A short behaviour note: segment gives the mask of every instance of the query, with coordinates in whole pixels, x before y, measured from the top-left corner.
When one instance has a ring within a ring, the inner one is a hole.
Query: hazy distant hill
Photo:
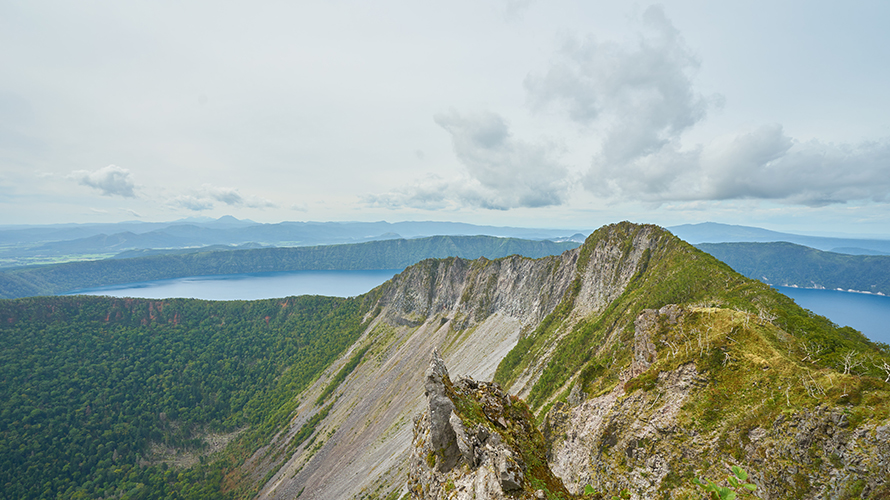
[[[694,246],[725,262],[742,275],[776,285],[792,285],[802,287],[853,290],[890,294],[890,256],[858,255],[848,255],[823,251],[786,242],[775,243],[702,243]]]
[[[571,240],[580,244],[586,234],[571,230],[501,227],[448,222],[283,222],[275,224],[265,224],[222,216],[220,219],[187,219],[164,223],[129,222],[114,224],[101,224],[30,226],[0,226],[0,267],[4,267],[106,258],[124,251],[140,249],[171,249],[194,248],[215,245],[241,245],[252,243],[264,246],[306,246],[348,243],[390,239],[427,237],[437,235],[482,235],[539,240]]]
[[[576,242],[535,241],[485,236],[437,236],[410,240],[392,239],[347,245],[282,248],[259,248],[253,249],[170,254],[124,259],[110,259],[21,268],[0,273],[0,298],[13,298],[38,295],[51,295],[84,288],[190,276],[302,270],[349,270],[400,269],[428,258],[458,257],[472,259],[483,257],[491,259],[514,255],[536,258],[560,253],[578,246]]]
[[[821,250],[841,253],[866,255],[885,254],[890,255],[890,240],[884,239],[866,239],[825,237],[801,235],[777,232],[755,227],[723,224],[708,222],[703,223],[679,225],[667,228],[674,234],[692,244],[705,243],[746,242],[788,242],[806,246]]]

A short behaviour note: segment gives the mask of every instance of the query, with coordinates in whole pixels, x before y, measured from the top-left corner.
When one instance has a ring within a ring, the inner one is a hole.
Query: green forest
[[[366,306],[363,300],[308,296],[272,300],[217,302],[184,299],[152,300],[77,296],[0,300],[0,498],[226,498],[250,493],[227,488],[224,475],[285,424],[296,407],[295,397],[359,337]],[[150,446],[164,446],[201,453],[204,434],[242,431],[223,457],[184,470],[151,461]]]
[[[580,245],[574,242],[537,241],[486,236],[437,236],[426,238],[385,240],[354,244],[283,248],[265,248],[223,251],[202,251],[191,253],[177,253],[134,258],[75,262],[42,266],[31,266],[0,272],[0,298],[16,298],[41,295],[54,295],[91,287],[194,276],[305,270],[352,270],[401,269],[427,258],[442,258],[452,256],[470,259],[482,257],[493,259],[516,254],[534,258],[557,254]]]
[[[849,255],[822,251],[804,246],[783,242],[776,243],[739,243],[699,244],[695,246],[724,262],[738,272],[750,278],[757,279],[773,285],[794,285],[802,287],[819,287],[890,294],[890,256],[879,256]]]

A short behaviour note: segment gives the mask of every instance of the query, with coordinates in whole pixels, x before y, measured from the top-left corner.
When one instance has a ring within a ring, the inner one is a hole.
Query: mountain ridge
[[[890,295],[890,255],[850,255],[823,251],[787,242],[770,243],[700,243],[695,246],[723,261],[745,276],[775,285],[850,290],[879,294]]]
[[[735,409],[732,402],[715,399],[714,389],[739,383],[724,367],[749,373],[749,359],[733,345],[731,337],[745,334],[780,375],[803,369],[804,379],[751,379],[775,392],[783,383],[793,383],[796,393],[788,395],[788,409],[810,416],[820,401],[841,396],[840,382],[869,386],[871,378],[830,374],[844,353],[878,352],[872,343],[851,329],[837,330],[829,321],[806,312],[764,284],[744,278],[725,265],[656,227],[622,223],[602,228],[592,234],[581,248],[537,261],[515,258],[467,263],[457,259],[421,262],[379,289],[377,320],[357,346],[371,341],[376,327],[388,332],[391,354],[360,364],[335,392],[341,398],[320,430],[329,437],[318,452],[298,448],[261,492],[259,498],[287,498],[302,490],[302,498],[398,497],[410,492],[403,487],[410,436],[408,423],[422,408],[422,374],[432,349],[439,349],[452,372],[488,381],[495,364],[494,381],[527,401],[551,437],[549,453],[563,464],[557,467],[573,495],[590,483],[599,491],[631,490],[631,498],[647,498],[672,490],[692,492],[693,485],[667,473],[674,467],[686,473],[720,474],[714,463],[681,458],[672,439],[642,447],[634,442],[652,442],[653,434],[639,433],[631,418],[667,408],[656,405],[659,390],[681,395],[690,409],[674,406],[658,424],[668,429],[699,426],[688,419],[704,411],[710,427],[700,429],[713,437],[713,443],[697,442],[695,456],[715,454],[732,458],[731,448],[740,439],[733,411],[759,424],[750,427],[795,454],[804,453],[759,425],[782,414],[779,395],[772,393],[770,407],[758,410],[753,396],[745,396]],[[585,455],[585,450],[602,450],[603,439],[610,443],[607,421],[593,417],[597,413],[615,416],[619,431],[615,443],[638,450],[642,472],[618,474],[624,450],[605,461]],[[843,457],[839,463],[889,455],[879,439],[888,415],[853,405],[858,421],[885,422],[868,428],[869,445]],[[756,480],[766,492],[790,492],[781,485],[794,478],[794,470],[742,461],[762,476]],[[521,277],[540,272],[554,280],[526,297],[522,284],[510,290],[517,268]],[[817,353],[820,373],[799,365],[803,348],[831,343],[833,351]],[[357,404],[373,416],[370,428],[342,413]],[[307,395],[292,428],[312,414],[313,387]],[[588,426],[583,439],[568,447],[559,437],[581,431],[573,426]],[[800,417],[819,429],[836,412],[817,417]],[[887,386],[858,393],[886,401]],[[862,470],[886,471],[890,461],[883,458]],[[372,469],[380,475],[358,483],[349,480]],[[777,342],[795,354],[792,360],[772,346]],[[810,438],[820,443],[828,438],[824,431],[814,431]],[[847,487],[869,474],[849,478],[839,488]],[[862,484],[874,492],[884,486],[873,481]],[[704,337],[689,336],[688,328],[709,333]],[[411,498],[430,498],[424,486]],[[347,456],[337,451],[345,440],[350,443]],[[814,451],[824,464],[829,452]],[[685,349],[685,364],[673,349]],[[819,474],[829,474],[832,466],[819,468]],[[534,301],[534,293],[549,299]],[[810,483],[799,491],[812,492]],[[700,470],[692,463],[708,463]],[[703,329],[712,322],[720,328]]]
[[[890,254],[890,239],[838,237],[827,237],[778,232],[761,228],[749,226],[732,225],[710,222],[695,224],[684,224],[667,228],[680,238],[692,244],[709,243],[752,242],[788,242],[813,248],[824,251],[855,254],[862,252],[869,254]]]

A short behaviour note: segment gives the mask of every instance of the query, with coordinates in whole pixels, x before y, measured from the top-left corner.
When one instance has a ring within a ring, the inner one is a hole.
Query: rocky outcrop
[[[751,474],[749,481],[757,485],[757,497],[767,500],[794,498],[819,499],[869,498],[890,498],[890,424],[866,425],[853,429],[849,421],[850,409],[822,405],[810,410],[786,411],[760,425],[751,425],[757,414],[744,419],[732,414],[726,421],[705,425],[690,419],[687,405],[711,391],[722,391],[731,399],[733,394],[716,386],[717,373],[701,373],[694,362],[683,363],[671,370],[652,372],[659,355],[655,343],[665,343],[662,359],[681,347],[666,345],[664,331],[679,326],[686,311],[673,305],[656,310],[645,310],[634,320],[633,359],[621,376],[622,383],[606,394],[581,401],[577,398],[555,403],[545,418],[542,431],[550,447],[549,465],[572,493],[579,494],[587,484],[601,491],[617,492],[625,489],[632,499],[658,498],[667,493],[680,499],[698,493],[689,478],[705,473],[718,480],[733,465],[739,465]],[[725,364],[738,354],[717,349]]]
[[[554,492],[568,498],[568,493],[557,477],[546,467],[544,442],[523,402],[504,394],[497,385],[463,378],[452,384],[438,353],[434,353],[427,376],[428,409],[415,419],[414,436],[408,475],[408,487],[413,499],[493,500],[546,498]],[[451,408],[447,420],[443,414],[444,408]],[[442,403],[442,394],[453,404]]]
[[[458,258],[424,261],[407,269],[386,286],[378,303],[385,308],[387,321],[397,325],[417,326],[430,317],[438,315],[451,319],[453,328],[463,330],[479,324],[492,315],[498,313],[518,319],[522,325],[534,325],[553,310],[561,300],[574,279],[578,250],[574,249],[557,256],[534,260],[518,256],[513,256],[491,261],[484,259],[469,261]]]
[[[443,380],[448,377],[447,369],[438,351],[434,351],[431,362],[426,374],[425,385],[425,393],[428,402],[429,422],[429,446],[439,458],[437,464],[439,472],[451,469],[460,457],[462,450],[459,449],[457,436],[452,422],[455,406],[446,393],[446,389]]]

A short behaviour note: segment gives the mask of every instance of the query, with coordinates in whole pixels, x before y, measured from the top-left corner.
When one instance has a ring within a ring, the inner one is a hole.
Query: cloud
[[[489,112],[465,115],[453,111],[434,115],[435,122],[451,134],[453,150],[466,170],[454,179],[443,179],[437,176],[429,177],[384,195],[365,197],[366,201],[373,205],[393,208],[403,206],[433,210],[448,207],[467,206],[499,210],[523,207],[541,207],[563,204],[569,186],[567,169],[554,159],[556,146],[546,143],[534,144],[515,139],[510,132],[508,125],[500,115]]]
[[[815,140],[804,142],[795,141],[786,135],[780,126],[772,125],[712,143],[703,149],[697,164],[702,180],[699,198],[717,200],[748,198],[778,200],[786,203],[817,206],[861,200],[880,202],[890,202],[890,140],[870,141],[856,145],[827,143]]]
[[[368,205],[392,209],[407,207],[429,210],[436,210],[456,208],[463,204],[471,193],[467,192],[465,185],[469,183],[469,179],[462,179],[451,181],[445,180],[438,176],[429,176],[423,179],[418,180],[407,186],[400,187],[382,195],[368,195],[363,197],[364,202]]]
[[[130,177],[130,171],[112,164],[92,172],[81,170],[72,172],[68,177],[77,180],[79,184],[101,190],[103,195],[110,196],[114,195],[131,198],[135,197],[134,190],[134,184]]]
[[[188,195],[182,195],[175,198],[171,202],[172,205],[194,211],[201,211],[208,210],[213,208],[213,203],[210,199]]]
[[[235,188],[231,188],[206,185],[202,187],[202,189],[206,196],[231,206],[236,206],[244,204],[244,200]]]
[[[815,140],[804,142],[797,141],[786,135],[780,125],[766,125],[753,130],[721,137],[707,144],[683,151],[672,145],[617,168],[606,163],[595,162],[584,179],[585,184],[592,192],[605,196],[616,196],[658,203],[673,201],[715,201],[740,199],[771,200],[789,204],[817,206],[863,200],[878,202],[890,202],[890,140],[870,141],[856,145],[827,143]]]
[[[890,143],[886,140],[858,144],[831,144],[818,141],[800,142],[786,135],[781,125],[768,125],[722,137],[708,143],[683,148],[682,135],[705,118],[709,109],[722,104],[720,96],[706,97],[695,90],[692,77],[701,64],[658,5],[646,9],[642,18],[646,31],[631,45],[588,40],[569,40],[544,72],[529,74],[525,80],[529,104],[535,112],[552,111],[562,114],[602,144],[581,182],[588,191],[603,198],[646,201],[655,203],[744,199],[777,201],[782,203],[815,206],[859,200],[890,201]]]
[[[208,184],[204,184],[190,194],[179,196],[170,201],[172,205],[194,211],[202,211],[214,208],[216,202],[220,202],[230,206],[242,206],[250,208],[276,208],[278,205],[272,201],[261,197],[253,196],[242,196],[235,188],[215,186]]]
[[[521,18],[525,13],[533,2],[533,0],[506,0],[505,13],[505,18],[509,21]]]
[[[564,111],[576,123],[586,125],[601,124],[605,130],[602,147],[603,162],[620,164],[658,151],[705,117],[707,110],[718,98],[709,99],[694,91],[691,76],[699,67],[700,61],[686,46],[680,34],[667,18],[661,6],[653,6],[644,11],[643,18],[647,31],[632,47],[608,42],[599,43],[592,37],[584,41],[569,40],[544,74],[528,74],[525,83],[532,109],[556,108]]]

